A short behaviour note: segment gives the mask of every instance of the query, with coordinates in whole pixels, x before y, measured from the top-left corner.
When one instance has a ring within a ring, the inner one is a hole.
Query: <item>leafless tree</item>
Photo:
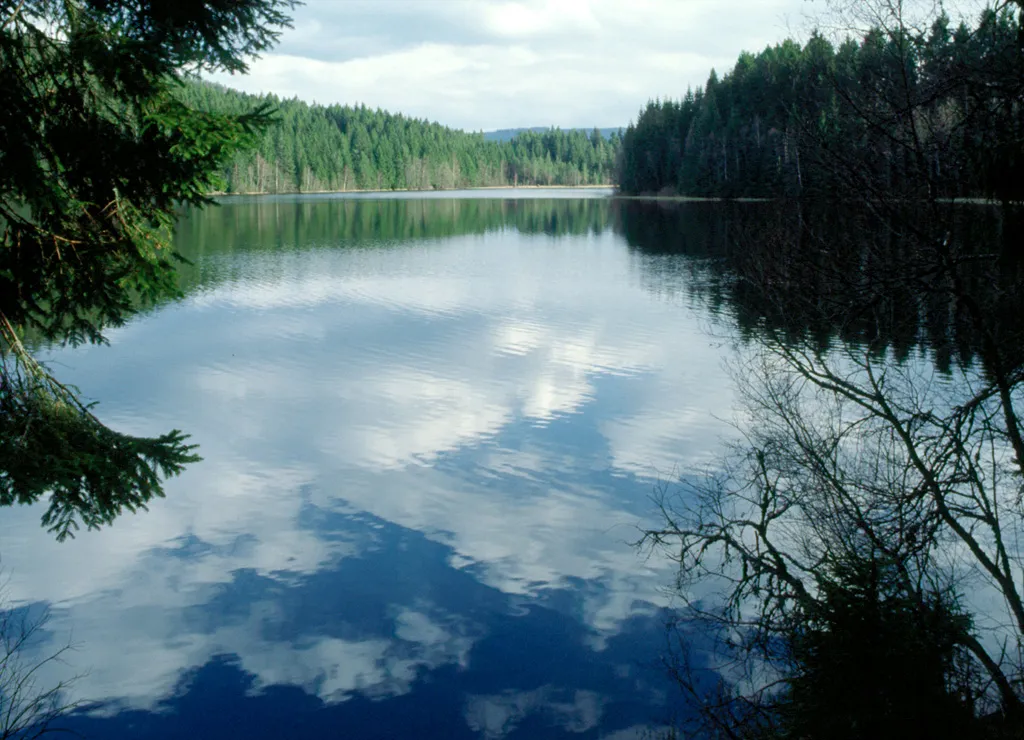
[[[41,654],[39,644],[50,616],[47,609],[13,608],[5,597],[6,587],[5,583],[0,589],[0,740],[30,740],[63,731],[59,724],[60,718],[84,705],[80,702],[68,698],[68,691],[78,676],[47,683],[47,675],[55,664],[63,664],[73,645],[68,642],[55,649],[43,648]]]

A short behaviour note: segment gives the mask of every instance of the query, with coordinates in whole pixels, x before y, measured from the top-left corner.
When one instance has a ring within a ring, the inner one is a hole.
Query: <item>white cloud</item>
[[[587,33],[596,34],[602,29],[590,3],[585,0],[548,0],[542,3],[530,2],[497,2],[482,4],[482,25],[487,32],[498,37],[528,38],[540,35],[558,35]]]
[[[504,0],[392,0],[385,2],[344,2],[316,0],[296,10],[295,28],[284,33],[279,48],[253,63],[250,74],[243,77],[217,76],[220,82],[251,92],[268,92],[324,103],[361,103],[470,130],[542,125],[577,127],[626,125],[649,98],[682,95],[688,86],[703,85],[712,66],[724,73],[743,50],[757,51],[807,26],[802,17],[810,6],[803,0],[524,0],[509,3]]]
[[[522,721],[533,714],[542,714],[549,722],[574,733],[584,733],[597,726],[603,713],[603,701],[599,695],[588,691],[577,691],[572,693],[571,700],[562,697],[566,692],[550,685],[532,691],[506,692],[496,695],[473,696],[468,699],[465,714],[468,726],[486,740],[499,740],[513,732]]]

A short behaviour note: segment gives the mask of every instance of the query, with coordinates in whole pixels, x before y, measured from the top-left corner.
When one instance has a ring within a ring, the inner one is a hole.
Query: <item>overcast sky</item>
[[[474,131],[527,126],[600,127],[626,125],[650,97],[680,97],[689,85],[703,85],[712,66],[722,73],[730,68],[741,50],[757,51],[807,27],[807,17],[823,8],[819,0],[309,0],[294,12],[294,28],[286,31],[275,49],[254,63],[248,76],[216,76],[216,81],[251,92],[268,92],[323,103],[361,103]]]

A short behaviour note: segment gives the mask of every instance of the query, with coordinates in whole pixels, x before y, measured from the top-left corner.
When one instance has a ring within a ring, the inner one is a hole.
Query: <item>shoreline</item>
[[[418,189],[368,190],[363,189],[268,192],[262,191],[240,192],[212,191],[206,196],[219,198],[312,195],[345,195],[432,194],[441,197],[447,193],[509,191],[570,190],[608,190],[612,191],[607,197],[612,200],[660,203],[666,204],[677,203],[763,203],[784,200],[802,200],[798,198],[772,197],[740,197],[736,198],[675,195],[643,194],[632,195],[622,194],[614,184],[591,184],[587,185],[561,185],[483,186],[464,188],[422,190]],[[971,205],[999,205],[999,201],[982,198],[958,198],[954,199],[938,199],[944,203],[957,203]]]
[[[237,192],[215,191],[206,194],[212,197],[291,195],[366,194],[415,193],[446,193],[503,190],[513,191],[522,190],[562,190],[585,189],[609,189],[615,191],[617,187],[613,184],[590,184],[586,185],[530,185],[516,186],[506,185],[443,189],[408,189],[367,190],[361,189],[334,190],[283,191],[279,192],[257,191]]]
[[[710,197],[671,195],[626,195],[616,192],[610,197],[615,200],[673,203],[695,202],[734,203],[760,203],[789,201],[787,202],[808,202],[798,197],[738,197],[734,198],[720,197]],[[999,200],[981,198],[938,198],[937,202],[947,204],[986,205],[1001,205]]]
[[[686,196],[678,195],[624,195],[617,192],[610,197],[616,200],[634,201],[665,202],[736,202],[743,203],[768,202],[778,199],[763,197],[743,197],[737,198],[715,197]]]

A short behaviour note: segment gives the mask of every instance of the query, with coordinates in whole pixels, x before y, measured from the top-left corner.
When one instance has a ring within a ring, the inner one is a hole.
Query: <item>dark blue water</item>
[[[53,350],[46,355],[59,378],[77,384],[105,421],[124,432],[155,434],[177,427],[191,433],[205,459],[167,485],[167,498],[108,527],[60,545],[38,525],[38,507],[6,511],[0,529],[9,601],[52,610],[38,655],[70,640],[76,647],[65,666],[46,668],[42,682],[80,673],[67,698],[94,703],[65,723],[89,737],[631,738],[666,724],[679,704],[663,667],[672,565],[634,550],[641,525],[657,520],[651,498],[656,486],[713,454],[733,399],[720,367],[725,350],[707,329],[715,316],[683,296],[694,271],[685,256],[639,254],[616,232],[609,200],[573,192],[570,198],[520,200],[283,198],[230,200],[218,209],[184,215],[177,245],[195,263],[183,271],[184,300],[157,308],[110,334],[111,346]]]

